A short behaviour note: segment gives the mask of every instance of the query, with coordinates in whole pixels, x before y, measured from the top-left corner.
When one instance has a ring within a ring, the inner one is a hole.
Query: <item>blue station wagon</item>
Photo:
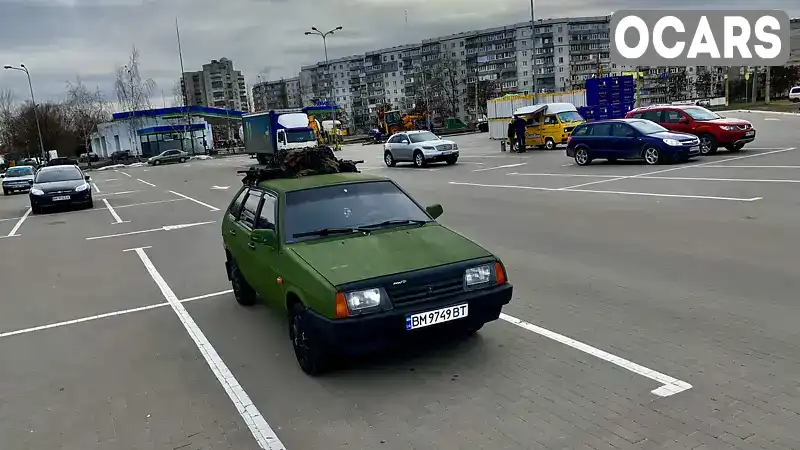
[[[573,158],[578,165],[583,166],[590,164],[594,159],[605,159],[612,162],[622,159],[643,159],[647,165],[655,165],[670,162],[683,162],[692,157],[700,154],[700,141],[696,136],[685,133],[671,132],[662,126],[651,121],[642,119],[613,119],[582,124],[575,128],[568,140],[566,152],[567,156]]]

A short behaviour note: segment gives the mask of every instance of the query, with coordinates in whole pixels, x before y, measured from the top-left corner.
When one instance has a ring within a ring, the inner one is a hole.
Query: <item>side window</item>
[[[259,215],[258,221],[255,227],[262,229],[276,229],[276,207],[277,199],[269,194],[265,194],[263,198],[264,200]]]
[[[683,117],[683,113],[679,111],[675,110],[664,110],[663,113],[663,118],[662,123],[678,123]]]
[[[403,134],[398,136],[398,142],[403,142],[401,141],[405,140],[409,142],[410,142],[408,135]]]
[[[558,123],[555,116],[546,116],[543,121],[544,125],[551,125],[556,124]]]
[[[589,128],[589,126],[583,126],[575,129],[572,134],[574,136],[583,136],[587,135],[587,131]]]
[[[628,125],[624,123],[612,123],[612,132],[613,136],[618,137],[635,137],[634,130]]]
[[[246,199],[241,211],[240,221],[244,225],[250,228],[255,228],[255,226],[257,215],[258,207],[261,200],[261,193],[254,191],[250,191],[250,195]]]
[[[395,135],[394,137],[393,135],[389,141],[389,143],[399,143],[401,139],[400,140],[400,135]]]
[[[606,137],[611,136],[611,123],[602,123],[598,124],[593,124],[593,136],[598,137]]]
[[[642,118],[648,120],[658,123],[662,122],[661,121],[661,111],[647,111],[642,114]]]
[[[228,211],[237,221],[241,210],[245,198],[248,192],[248,188],[243,188],[238,196],[234,200],[231,204]]]
[[[632,118],[641,119],[643,115],[642,113],[636,113],[631,115]]]

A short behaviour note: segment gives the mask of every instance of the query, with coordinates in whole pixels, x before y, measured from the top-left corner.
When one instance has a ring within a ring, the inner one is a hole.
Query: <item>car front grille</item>
[[[696,146],[700,145],[700,142],[698,138],[694,138],[689,140],[684,140],[680,141],[683,146]]]
[[[72,190],[61,190],[57,191],[51,191],[46,193],[46,195],[56,195],[72,193],[74,191]]]
[[[401,279],[388,283],[384,288],[395,305],[406,304],[433,300],[464,292],[463,277],[465,268],[460,265],[456,267],[445,267],[434,270],[428,270],[403,274]]]
[[[749,130],[751,127],[752,126],[748,124],[746,125],[738,125],[732,126],[735,128],[739,130]]]
[[[453,146],[451,145],[453,144],[444,144],[437,146],[437,150],[442,151],[451,150]]]

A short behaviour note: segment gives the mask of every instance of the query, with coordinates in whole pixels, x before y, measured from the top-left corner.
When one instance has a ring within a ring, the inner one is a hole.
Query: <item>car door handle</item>
[[[257,249],[256,248],[256,247],[255,243],[251,242],[249,244],[248,242],[248,247],[253,250]]]
[[[236,235],[236,231],[234,229],[230,229],[232,230],[229,230],[229,234],[234,235]]]

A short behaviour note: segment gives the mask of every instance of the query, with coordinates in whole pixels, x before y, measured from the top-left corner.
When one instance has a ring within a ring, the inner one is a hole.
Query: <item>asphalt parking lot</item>
[[[339,371],[316,379],[305,376],[295,362],[284,319],[265,308],[244,309],[235,303],[226,277],[219,228],[222,212],[241,183],[235,171],[256,161],[242,156],[172,165],[92,172],[95,209],[30,216],[26,194],[0,198],[0,434],[4,449],[324,449],[696,449],[799,449],[800,404],[797,294],[800,290],[800,196],[800,116],[730,112],[730,116],[752,120],[758,139],[739,153],[721,152],[683,164],[649,167],[635,161],[578,167],[560,150],[507,154],[484,134],[457,136],[462,155],[457,165],[384,167],[381,146],[347,146],[339,156],[364,160],[363,171],[390,176],[424,204],[439,203],[445,207],[441,222],[484,245],[503,259],[516,292],[503,317],[466,341],[444,342],[356,361]]]

